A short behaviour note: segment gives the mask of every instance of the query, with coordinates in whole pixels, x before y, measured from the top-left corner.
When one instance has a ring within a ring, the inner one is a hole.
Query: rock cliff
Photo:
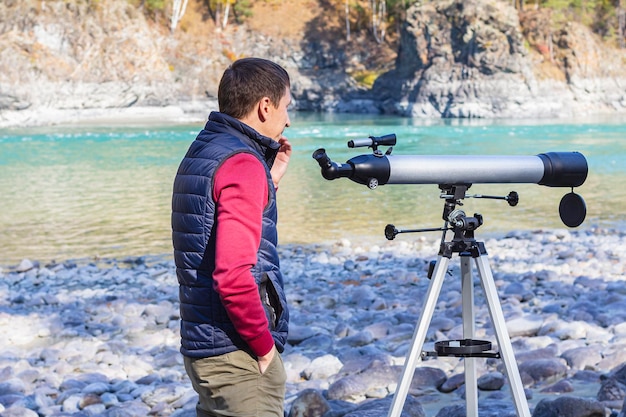
[[[626,74],[622,52],[609,56],[601,44],[590,31],[580,25],[569,23],[560,31],[552,35],[555,46],[551,56],[537,56],[536,48],[527,49],[517,13],[507,2],[447,0],[411,7],[404,25],[395,69],[378,78],[373,90],[383,111],[412,117],[557,117],[604,112],[626,111]],[[549,78],[539,72],[543,61],[550,59],[553,72]]]
[[[216,88],[223,69],[236,57],[256,55],[274,60],[286,67],[292,76],[296,109],[341,112],[390,113],[413,117],[545,117],[626,111],[626,52],[608,49],[583,26],[571,23],[557,31],[546,32],[545,15],[529,12],[520,15],[506,2],[494,0],[444,0],[411,6],[403,23],[395,63],[383,46],[363,46],[358,38],[348,44],[337,27],[332,28],[315,13],[290,35],[256,29],[268,25],[241,25],[218,31],[202,20],[173,35],[124,0],[101,2],[75,1],[6,0],[0,3],[0,126],[49,124],[90,117],[116,117],[150,108],[157,117],[203,116],[215,106]],[[350,76],[355,68],[367,68],[385,72],[370,89]],[[310,4],[316,0],[293,0],[300,9],[323,10]]]

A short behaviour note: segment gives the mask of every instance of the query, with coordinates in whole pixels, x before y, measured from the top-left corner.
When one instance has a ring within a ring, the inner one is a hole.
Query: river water
[[[626,201],[626,120],[614,117],[572,120],[422,120],[366,115],[330,115],[295,113],[292,117],[292,126],[285,131],[294,147],[290,168],[279,189],[279,234],[281,243],[324,243],[346,238],[356,242],[385,243],[383,228],[390,223],[401,229],[441,227],[443,203],[438,186],[433,184],[388,184],[372,190],[347,179],[325,180],[311,154],[322,146],[334,162],[342,163],[355,156],[372,153],[368,148],[347,148],[348,140],[395,133],[397,137],[393,155],[463,155],[534,156],[542,153],[578,151],[584,155],[590,168],[586,182],[574,191],[586,199],[587,218],[580,228],[620,228],[624,226],[623,206]],[[6,129],[0,131],[0,265],[13,265],[26,258],[43,262],[95,257],[120,257],[170,253],[170,203],[172,182],[179,162],[202,125],[132,125],[127,123],[119,126],[57,126],[50,128]],[[469,215],[480,212],[485,222],[476,235],[491,235],[515,230],[564,228],[557,211],[561,197],[571,190],[528,184],[473,184],[468,193],[501,196],[516,190],[521,199],[515,208],[500,200],[467,198],[461,208]],[[432,233],[400,235],[396,239],[440,238]]]

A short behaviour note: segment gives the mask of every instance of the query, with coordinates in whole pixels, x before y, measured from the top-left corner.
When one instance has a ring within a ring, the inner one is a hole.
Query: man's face
[[[285,128],[290,126],[290,120],[288,112],[288,108],[292,100],[289,88],[287,88],[276,108],[270,105],[270,115],[267,122],[265,135],[277,141],[282,135]]]

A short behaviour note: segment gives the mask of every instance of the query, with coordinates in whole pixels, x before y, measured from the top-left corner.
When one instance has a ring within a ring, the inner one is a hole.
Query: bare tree
[[[216,25],[221,29],[225,29],[227,26],[230,13],[231,5],[236,0],[211,0],[208,5],[215,4],[215,13],[211,13],[214,19]]]
[[[626,40],[626,11],[623,6],[622,0],[618,0],[617,3],[617,34],[619,37],[619,46],[624,49],[624,43]]]
[[[185,13],[188,2],[188,0],[173,0],[172,5],[172,13],[171,17],[170,26],[171,33],[173,33],[182,17]]]
[[[371,9],[372,17],[371,15],[372,31],[375,39],[377,43],[381,43],[384,40],[386,28],[385,29],[386,21],[386,0],[370,0]]]
[[[224,9],[222,22],[221,26],[222,28],[226,28],[228,21],[231,4],[231,0],[224,0],[223,3],[223,7]]]
[[[349,0],[345,0],[345,14],[346,34],[346,41],[350,41],[351,32],[350,31],[350,11]]]

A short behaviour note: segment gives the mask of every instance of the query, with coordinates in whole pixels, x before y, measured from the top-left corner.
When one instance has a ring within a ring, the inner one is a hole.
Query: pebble
[[[18,265],[0,267],[0,417],[58,416],[194,416],[197,397],[187,378],[179,348],[178,288],[173,263],[167,255],[122,259],[87,259],[48,263],[25,259]],[[286,416],[364,417],[386,415],[396,390],[429,287],[428,264],[437,257],[437,243],[421,238],[414,241],[402,239],[370,246],[342,239],[333,244],[280,246],[280,254],[291,311],[290,333],[283,357],[287,374]],[[518,231],[485,240],[488,257],[525,391],[533,417],[615,415],[625,417],[626,380],[626,231],[594,228],[585,231],[567,230]],[[401,416],[409,417],[465,415],[465,360],[476,361],[480,416],[516,416],[516,411],[501,359],[423,356],[418,362]],[[424,343],[424,351],[433,351],[435,342],[463,338],[462,308],[458,260],[456,256],[451,260]],[[475,338],[495,341],[494,329],[480,285],[475,285]]]

